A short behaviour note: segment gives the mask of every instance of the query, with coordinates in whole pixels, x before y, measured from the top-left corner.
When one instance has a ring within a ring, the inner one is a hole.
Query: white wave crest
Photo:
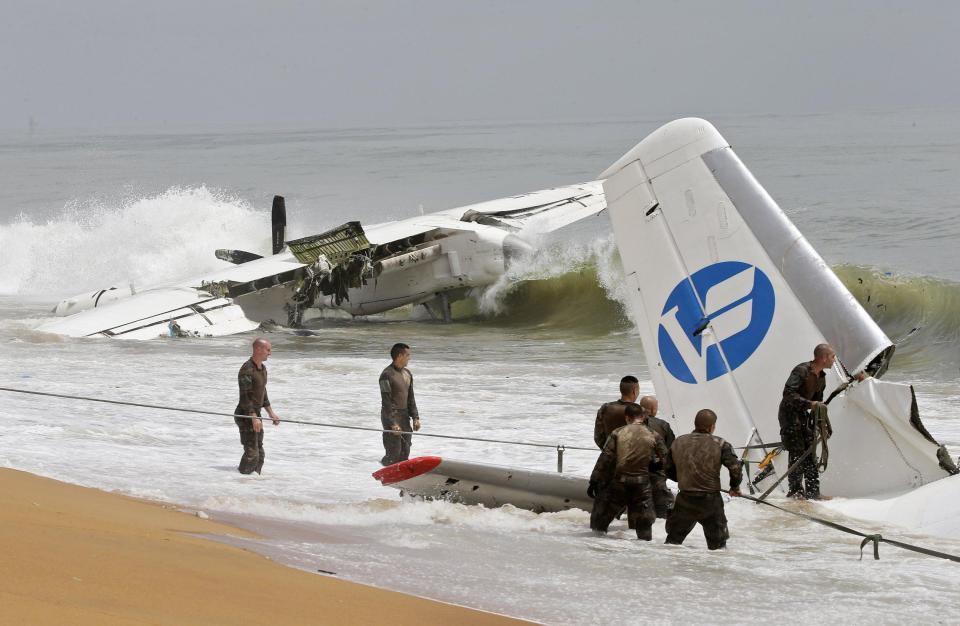
[[[515,261],[495,283],[475,295],[480,313],[493,316],[504,313],[504,298],[513,284],[524,281],[545,280],[559,277],[587,266],[593,266],[596,270],[598,282],[611,299],[622,303],[626,301],[623,292],[623,273],[616,246],[611,236],[598,237],[587,242],[566,241],[538,249],[526,258]]]
[[[269,213],[257,211],[245,201],[202,186],[191,188],[174,187],[158,195],[136,199],[118,206],[106,206],[100,202],[72,203],[56,218],[41,223],[24,216],[10,224],[0,226],[0,295],[71,295],[115,285],[143,286],[169,281],[222,266],[225,262],[215,259],[214,250],[219,247],[239,248],[263,254],[269,246]]]

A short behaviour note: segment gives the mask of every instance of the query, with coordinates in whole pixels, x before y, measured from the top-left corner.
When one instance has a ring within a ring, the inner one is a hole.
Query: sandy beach
[[[0,510],[0,571],[6,572],[0,584],[0,600],[4,623],[31,624],[368,624],[493,624],[524,623],[516,620],[314,574],[279,565],[262,556],[197,535],[251,536],[247,532],[158,504],[58,482],[19,471],[0,469],[0,490],[4,495],[4,505]]]

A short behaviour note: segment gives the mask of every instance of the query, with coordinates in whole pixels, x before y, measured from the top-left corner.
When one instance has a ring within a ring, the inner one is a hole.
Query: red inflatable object
[[[435,456],[425,456],[411,459],[381,468],[371,475],[384,485],[388,485],[406,480],[429,472],[435,469],[442,461],[441,457]]]

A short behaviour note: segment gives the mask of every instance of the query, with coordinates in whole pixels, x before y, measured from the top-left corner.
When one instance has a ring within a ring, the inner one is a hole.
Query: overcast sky
[[[350,2],[178,2],[4,0],[0,6],[0,127],[25,130],[32,116],[40,128],[93,128],[229,124],[337,126],[416,124],[471,120],[590,120],[658,115],[822,112],[917,107],[944,109],[960,106],[960,2],[677,2],[456,1]]]

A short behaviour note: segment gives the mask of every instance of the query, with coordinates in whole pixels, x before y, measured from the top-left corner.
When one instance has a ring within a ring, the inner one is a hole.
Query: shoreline
[[[16,573],[0,581],[0,604],[11,623],[131,624],[142,623],[180,624],[185,623],[222,624],[251,623],[293,624],[390,622],[397,624],[521,624],[522,620],[313,573],[282,564],[232,543],[230,539],[254,539],[257,535],[239,527],[189,514],[168,504],[147,501],[53,480],[18,470],[0,468],[0,488],[5,500],[0,516],[0,570]]]

